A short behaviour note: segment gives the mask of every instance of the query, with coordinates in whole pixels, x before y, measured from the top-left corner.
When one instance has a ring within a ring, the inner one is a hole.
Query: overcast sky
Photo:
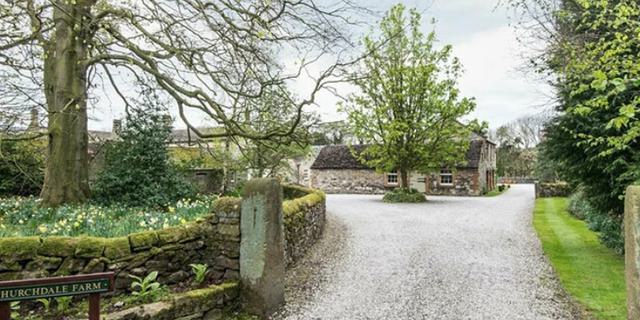
[[[491,129],[521,116],[541,112],[541,106],[548,104],[549,88],[541,83],[526,78],[518,69],[523,66],[522,58],[526,51],[517,41],[514,29],[509,25],[509,15],[505,7],[497,6],[497,0],[411,0],[402,2],[408,7],[414,7],[423,13],[423,28],[425,33],[430,31],[433,26],[429,23],[433,17],[437,21],[435,26],[440,45],[453,44],[453,54],[461,60],[465,71],[464,75],[460,80],[460,88],[464,96],[476,98],[477,108],[472,117],[489,122]],[[93,112],[94,118],[89,125],[93,130],[111,130],[112,119],[123,117],[123,109],[117,99],[111,100],[103,99]],[[317,105],[313,110],[321,115],[323,120],[328,121],[345,119],[344,115],[337,112],[336,108],[337,98],[328,93],[323,93],[317,100]],[[386,0],[352,0],[382,14],[398,1]],[[294,91],[304,92],[306,81],[298,81],[294,87]],[[341,96],[349,93],[345,86],[342,91]],[[175,127],[185,127],[178,120]],[[377,24],[379,18],[375,18],[371,25]],[[194,121],[195,124],[204,124],[204,121]],[[369,31],[363,28],[362,33]]]
[[[521,71],[523,58],[528,50],[518,43],[514,29],[509,23],[509,11],[503,6],[498,6],[497,0],[413,0],[401,2],[408,7],[414,7],[423,13],[423,32],[429,32],[433,26],[429,23],[433,17],[437,21],[435,27],[440,44],[453,44],[453,54],[461,60],[465,71],[464,75],[460,80],[460,88],[464,96],[475,97],[477,101],[477,108],[471,117],[488,121],[492,129],[526,114],[539,113],[549,102],[550,88],[541,83],[526,78]],[[318,103],[322,108],[321,113],[325,119],[341,119],[345,116],[338,114],[332,106],[336,101],[326,94]],[[380,12],[384,12],[399,1],[385,0],[358,0],[359,3]]]

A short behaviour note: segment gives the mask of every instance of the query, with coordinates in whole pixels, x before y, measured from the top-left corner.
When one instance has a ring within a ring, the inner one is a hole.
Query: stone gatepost
[[[284,280],[285,270],[283,216],[282,211],[282,189],[278,181],[274,179],[255,179],[246,183],[242,198],[241,221],[240,275],[242,286],[242,299],[245,310],[258,316],[267,317],[284,303]]]
[[[624,224],[625,232],[625,267],[627,291],[627,308],[628,319],[640,319],[640,186],[630,186],[626,192]]]

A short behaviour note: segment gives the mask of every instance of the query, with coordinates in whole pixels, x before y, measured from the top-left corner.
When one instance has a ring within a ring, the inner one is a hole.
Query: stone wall
[[[216,194],[221,192],[223,183],[223,174],[222,169],[188,169],[185,173],[186,178],[196,189],[198,193],[205,194]]]
[[[468,195],[478,196],[482,194],[482,191],[479,185],[479,174],[478,169],[459,169],[453,173],[453,185],[442,185],[440,182],[440,175],[434,174],[427,177],[427,189],[426,193],[432,195],[470,196]]]
[[[627,292],[627,319],[640,319],[640,186],[632,186],[627,189],[625,197],[625,213],[624,220],[625,242],[625,269]]]
[[[535,190],[536,198],[557,197],[567,197],[572,194],[572,189],[567,183],[561,182],[555,183],[535,183]]]
[[[494,144],[484,141],[482,148],[480,158],[478,162],[478,168],[474,169],[478,176],[476,192],[476,195],[481,195],[495,188],[497,179],[496,180],[497,160],[496,147]]]
[[[205,320],[224,319],[226,312],[235,310],[238,306],[237,302],[239,294],[239,287],[236,281],[224,284],[178,294],[162,301],[128,309],[106,315],[103,319],[110,320],[145,320],[149,319],[158,320]]]
[[[210,268],[210,279],[219,282],[238,279],[239,269],[239,247],[240,237],[239,224],[240,200],[231,198],[223,198],[215,201],[213,214],[197,221],[176,227],[132,234],[127,237],[111,238],[81,237],[36,237],[0,238],[0,281],[70,275],[100,272],[116,272],[116,293],[127,292],[131,282],[129,275],[144,276],[154,271],[159,271],[159,282],[165,284],[174,284],[189,280],[192,276],[190,264],[196,263],[207,264]]]
[[[376,173],[374,170],[358,169],[323,169],[321,170],[312,170],[311,175],[311,184],[313,188],[319,189],[331,194],[338,193],[361,194],[384,194],[388,189],[385,185],[385,174]]]
[[[326,216],[326,203],[325,196],[321,191],[302,188],[300,187],[284,186],[284,195],[290,194],[299,195],[302,193],[307,194],[302,197],[296,197],[283,203],[283,209],[285,236],[285,258],[287,266],[291,266],[297,261],[305,255],[309,248],[311,248],[322,235],[324,229]]]

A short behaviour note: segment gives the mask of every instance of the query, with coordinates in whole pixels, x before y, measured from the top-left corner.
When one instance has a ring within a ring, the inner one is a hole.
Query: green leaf
[[[623,79],[619,78],[614,78],[616,79],[612,79],[610,82],[615,88],[615,92],[620,93],[626,90],[627,87],[625,82]]]
[[[632,105],[627,105],[622,107],[621,107],[619,112],[622,117],[628,118],[632,118],[635,116],[636,112],[636,110],[634,106]]]

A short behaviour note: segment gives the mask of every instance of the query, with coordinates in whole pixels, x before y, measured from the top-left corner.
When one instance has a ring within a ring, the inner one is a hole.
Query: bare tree
[[[190,129],[202,138],[235,137],[258,140],[275,139],[293,134],[302,118],[304,107],[312,104],[318,92],[337,78],[348,63],[346,50],[352,46],[341,26],[357,23],[348,17],[358,9],[345,0],[322,6],[313,1],[283,0],[261,1],[199,0],[154,0],[132,1],[82,0],[0,0],[0,103],[6,110],[17,112],[21,108],[39,106],[47,110],[48,118],[48,161],[42,193],[43,202],[48,205],[82,201],[89,196],[87,138],[88,101],[106,86],[112,86],[125,106],[129,106],[132,92],[130,83],[149,83],[174,100],[182,118]],[[250,101],[260,98],[267,89],[283,87],[303,76],[312,76],[314,82],[309,94],[300,100],[288,97],[296,108],[288,120],[257,131],[234,117],[237,110],[251,105]],[[192,125],[186,111],[192,109],[224,126],[224,132],[204,133]],[[315,75],[307,74],[308,66],[322,59],[329,59],[329,67]],[[278,63],[280,57],[287,57],[289,64]]]

